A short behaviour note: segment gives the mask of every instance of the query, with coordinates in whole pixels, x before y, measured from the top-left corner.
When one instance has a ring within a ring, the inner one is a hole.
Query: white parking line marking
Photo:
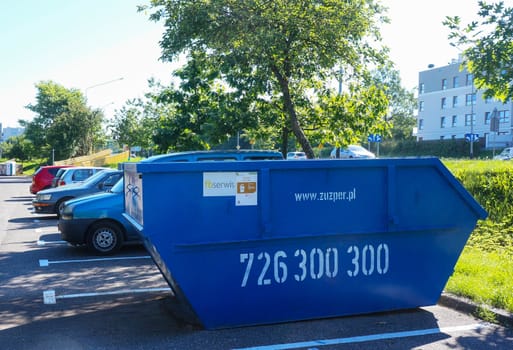
[[[61,240],[57,241],[52,241],[38,240],[37,243],[38,246],[53,245],[61,245],[68,244],[68,242],[66,241]]]
[[[51,264],[56,264],[77,263],[92,262],[105,261],[124,260],[147,259],[151,258],[151,256],[147,255],[149,256],[137,256],[121,257],[101,258],[83,259],[61,260],[50,261],[46,259],[40,259],[39,262],[40,267],[46,267],[50,265]]]
[[[285,350],[290,349],[305,348],[313,346],[324,346],[344,344],[357,343],[372,341],[411,337],[445,333],[463,332],[466,331],[478,330],[489,327],[489,324],[477,323],[468,325],[458,326],[437,328],[409,331],[386,333],[344,338],[317,340],[293,343],[269,345],[234,349],[235,350]]]
[[[56,304],[56,299],[67,299],[76,298],[97,296],[112,295],[144,293],[159,292],[172,292],[171,288],[167,287],[165,288],[156,288],[134,289],[128,289],[116,291],[104,292],[99,292],[83,293],[63,295],[56,295],[54,290],[48,290],[43,292],[43,300],[44,304]]]
[[[59,232],[54,228],[52,227],[47,227],[45,228],[36,228],[33,230],[37,233],[55,233]]]

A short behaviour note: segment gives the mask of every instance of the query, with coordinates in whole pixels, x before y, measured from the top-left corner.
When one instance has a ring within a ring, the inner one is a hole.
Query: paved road
[[[0,349],[229,349],[307,349],[311,350],[344,349],[484,349],[513,349],[513,333],[511,329],[485,323],[468,315],[440,306],[435,306],[398,312],[222,330],[208,331],[186,323],[176,316],[174,300],[158,270],[142,247],[126,247],[115,257],[103,259],[90,255],[86,249],[69,246],[60,242],[55,217],[32,214],[29,179],[21,177],[0,177]]]

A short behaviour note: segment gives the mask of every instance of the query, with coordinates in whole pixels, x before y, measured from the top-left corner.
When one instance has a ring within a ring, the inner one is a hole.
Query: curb
[[[443,306],[459,311],[470,314],[482,319],[483,309],[487,314],[490,313],[493,315],[492,319],[487,319],[487,321],[499,324],[505,327],[513,328],[513,314],[504,310],[494,308],[484,304],[478,304],[467,298],[458,296],[445,292],[443,292],[437,304]]]

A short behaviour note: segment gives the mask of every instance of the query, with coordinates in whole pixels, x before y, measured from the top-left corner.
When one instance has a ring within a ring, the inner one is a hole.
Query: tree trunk
[[[282,129],[282,148],[281,146],[282,154],[285,159],[288,151],[288,142],[289,128],[286,126],[285,125]]]
[[[283,98],[284,108],[286,112],[289,116],[290,126],[297,140],[301,146],[307,157],[307,158],[311,159],[315,158],[313,150],[310,143],[306,137],[299,123],[295,109],[291,98],[288,84],[288,80],[282,75],[276,67],[273,67],[272,69],[278,80],[283,94]]]

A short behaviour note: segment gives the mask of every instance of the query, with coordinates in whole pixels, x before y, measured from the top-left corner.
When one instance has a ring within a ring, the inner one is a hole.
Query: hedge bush
[[[497,251],[501,251],[509,254],[513,254],[513,162],[505,161],[444,161],[445,164],[454,175],[473,196],[485,209],[488,213],[488,218],[483,221],[479,221],[467,244],[488,252]]]

